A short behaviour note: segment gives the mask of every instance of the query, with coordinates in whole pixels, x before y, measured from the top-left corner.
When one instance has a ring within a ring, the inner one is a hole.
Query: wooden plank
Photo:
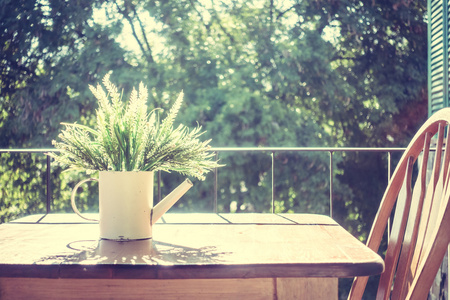
[[[287,224],[294,225],[294,222],[286,218],[284,218],[276,214],[272,214],[250,213],[221,213],[219,215],[230,223],[235,224]]]
[[[52,213],[48,214],[43,214],[31,215],[8,222],[11,223],[25,224],[29,223],[52,224],[94,224],[99,223],[94,221],[88,221],[84,219],[73,213]],[[94,219],[98,219],[98,213],[84,213],[82,214],[88,218]]]
[[[217,214],[205,213],[165,213],[162,217],[157,223],[178,224],[227,224],[228,222]]]
[[[15,223],[19,222],[24,223],[36,223],[44,217],[45,217],[45,214],[33,214],[35,215],[31,215],[23,217],[22,217],[18,219],[10,221],[10,223]]]
[[[329,300],[338,299],[338,278],[277,278],[276,282],[277,300],[289,300],[293,299],[300,300]]]
[[[236,279],[204,279],[196,280],[190,279],[168,280],[136,280],[116,279],[112,280],[98,279],[94,280],[78,279],[46,279],[24,278],[0,278],[0,298],[5,299],[128,299],[231,299],[267,299],[288,300],[292,299],[303,300],[332,300],[338,298],[338,280],[334,278],[272,278]]]
[[[190,279],[174,280],[135,280],[117,279],[113,280],[97,279],[93,280],[83,279],[46,279],[24,278],[0,278],[0,298],[12,300],[17,299],[89,299],[147,299],[158,300],[183,299],[187,300],[202,299],[233,300],[237,299],[274,300],[274,290],[273,279],[269,278],[263,279],[224,279],[194,280]]]
[[[304,225],[338,225],[336,221],[335,221],[330,217],[325,215],[309,214],[278,214],[278,215],[294,222],[297,224]]]

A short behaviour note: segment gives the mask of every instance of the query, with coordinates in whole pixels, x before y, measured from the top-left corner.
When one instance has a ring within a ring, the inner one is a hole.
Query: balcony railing
[[[275,200],[276,202],[275,185],[276,179],[274,175],[275,165],[274,160],[275,154],[285,152],[317,152],[328,153],[329,157],[329,213],[332,218],[333,216],[334,182],[335,171],[334,170],[334,157],[335,153],[352,152],[362,152],[383,153],[387,154],[387,168],[388,172],[387,177],[389,181],[391,175],[392,153],[404,152],[405,148],[375,148],[353,147],[221,147],[217,147],[210,150],[215,153],[216,158],[219,158],[220,153],[230,152],[239,153],[269,153],[271,157],[271,212],[275,213]],[[52,195],[51,180],[51,165],[52,161],[51,157],[46,156],[46,214],[51,212]],[[57,150],[53,149],[0,149],[0,155],[3,153],[30,154],[30,153],[43,154],[47,152],[53,152]],[[213,199],[213,211],[217,213],[218,207],[218,194],[219,190],[218,183],[218,169],[214,170]],[[161,172],[157,173],[157,199],[161,201]]]

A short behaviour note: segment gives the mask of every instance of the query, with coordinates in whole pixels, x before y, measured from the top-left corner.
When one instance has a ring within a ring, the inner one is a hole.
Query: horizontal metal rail
[[[210,149],[211,151],[220,152],[382,152],[386,153],[391,152],[400,152],[405,150],[407,148],[402,148],[398,147],[394,148],[380,148],[358,147],[215,147]]]
[[[366,147],[213,147],[209,150],[212,152],[280,152],[329,152],[329,151],[336,152],[386,152],[384,153],[392,152],[396,152],[403,151],[407,148],[397,147],[374,148]],[[56,152],[60,152],[60,150],[52,148],[32,148],[28,149],[0,149],[0,153],[39,153]]]
[[[390,180],[391,172],[391,154],[395,152],[401,152],[407,149],[398,147],[394,148],[380,148],[358,147],[214,147],[209,150],[215,153],[216,160],[221,152],[269,152],[271,155],[271,172],[272,176],[271,189],[272,196],[271,211],[275,212],[275,196],[274,161],[275,153],[288,152],[327,152],[329,155],[329,178],[330,182],[329,207],[330,216],[333,216],[334,179],[334,169],[333,165],[334,153],[339,152],[365,152],[388,153],[388,181]],[[51,170],[51,156],[46,156],[47,163],[46,168],[46,179],[47,183],[46,192],[46,208],[47,214],[51,212],[52,191],[50,182]],[[34,153],[39,153],[44,154],[50,152],[59,152],[59,150],[51,148],[45,148],[39,149],[0,149],[0,154],[5,153],[29,154]],[[214,187],[213,208],[214,212],[218,212],[218,169],[214,169]],[[158,194],[158,201],[161,200],[161,175],[158,171],[157,181]]]

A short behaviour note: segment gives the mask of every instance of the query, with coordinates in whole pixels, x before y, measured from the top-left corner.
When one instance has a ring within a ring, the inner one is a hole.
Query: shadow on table
[[[66,247],[72,252],[41,258],[37,263],[56,264],[60,263],[71,264],[100,264],[163,265],[192,264],[200,264],[216,262],[222,262],[221,257],[228,253],[217,251],[216,247],[213,246],[194,248],[157,241],[150,239],[145,240],[123,241],[99,240],[82,240],[69,243]]]

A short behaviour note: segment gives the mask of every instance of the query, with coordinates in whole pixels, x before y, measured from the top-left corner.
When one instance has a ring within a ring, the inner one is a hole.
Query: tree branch
[[[145,32],[145,28],[136,10],[136,6],[133,6],[133,11],[136,18],[139,24],[141,31],[142,36],[147,47],[147,51],[149,56],[150,56],[152,62],[154,61],[150,44],[147,38],[147,36]]]
[[[210,32],[210,25],[205,23],[202,15],[195,6],[194,1],[192,0],[190,0],[190,3],[193,8],[196,12],[200,19],[202,23],[205,27],[208,33]]]
[[[275,19],[279,20],[281,17],[285,16],[283,15],[285,14],[292,10],[298,6],[298,4],[296,4],[292,6],[286,10],[278,13],[277,18]]]
[[[225,35],[229,38],[231,43],[234,44],[235,42],[235,40],[233,36],[227,31],[225,27],[223,27],[222,22],[222,21],[219,17],[216,10],[213,7],[212,9],[214,18],[217,22],[217,23],[222,31],[223,31]],[[212,0],[211,1],[212,3]]]
[[[132,33],[140,48],[143,54],[147,59],[149,63],[154,63],[154,60],[150,48],[146,49],[145,48],[137,34],[134,24],[132,19],[128,13],[127,5],[129,4],[128,2],[124,2],[124,4],[125,8],[123,9],[120,7],[116,0],[113,0],[113,1],[117,8],[120,14],[127,20],[131,27],[132,31]],[[143,35],[145,35],[143,31]],[[148,42],[147,45],[149,47]],[[136,16],[136,11],[135,14]]]

